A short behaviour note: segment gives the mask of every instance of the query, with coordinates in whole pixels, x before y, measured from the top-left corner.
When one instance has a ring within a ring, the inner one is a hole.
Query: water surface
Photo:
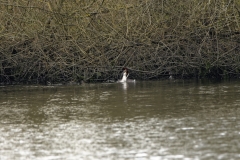
[[[0,86],[0,160],[17,159],[83,159],[99,159],[108,160],[116,159],[130,160],[134,159],[145,160],[182,159],[240,159],[240,81],[217,82],[189,81],[170,81],[145,81],[134,83],[123,84],[119,83],[109,84],[87,84],[80,86]]]

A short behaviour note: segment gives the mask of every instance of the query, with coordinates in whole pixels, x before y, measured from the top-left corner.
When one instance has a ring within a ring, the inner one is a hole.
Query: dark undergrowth
[[[69,83],[113,81],[119,79],[123,67],[129,67],[130,78],[141,80],[148,80],[165,79],[171,76],[178,79],[199,79],[203,78],[218,79],[239,78],[240,66],[240,1],[236,0],[201,0],[185,0],[181,1],[175,0],[148,0],[144,1],[138,0],[117,1],[111,0],[77,1],[58,0],[46,1],[39,0],[33,1],[27,0],[0,0],[0,84],[19,84],[29,83],[33,84],[62,83]]]

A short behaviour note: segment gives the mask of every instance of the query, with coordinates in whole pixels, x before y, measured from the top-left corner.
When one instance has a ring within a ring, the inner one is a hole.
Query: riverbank
[[[58,0],[49,2],[41,1],[27,2],[22,0],[14,2],[7,1],[0,6],[1,11],[0,20],[0,83],[58,83],[100,81],[114,80],[119,79],[122,67],[128,67],[132,76],[136,79],[146,80],[166,78],[173,74],[176,78],[215,78],[220,79],[224,78],[239,77],[240,65],[240,1],[227,2],[223,1],[188,1],[178,2],[174,0],[164,1],[139,1],[133,0],[125,2],[109,2],[99,0],[91,2]]]

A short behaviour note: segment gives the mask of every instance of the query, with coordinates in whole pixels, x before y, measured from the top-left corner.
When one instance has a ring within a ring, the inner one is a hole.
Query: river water
[[[24,160],[29,159],[40,160],[44,159],[51,160],[59,159],[88,160],[152,160],[185,159],[240,159],[240,81],[215,82],[203,81],[173,81],[166,80],[162,81],[141,81],[134,83],[123,84],[119,83],[105,84],[87,84],[76,86],[0,86],[0,160]]]

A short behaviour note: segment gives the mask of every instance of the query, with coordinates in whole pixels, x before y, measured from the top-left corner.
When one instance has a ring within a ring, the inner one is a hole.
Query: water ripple
[[[156,160],[181,159],[240,159],[239,149],[240,129],[239,85],[228,83],[223,85],[217,84],[173,83],[168,81],[166,82],[139,82],[134,85],[129,85],[124,89],[119,84],[103,85],[99,84],[86,86],[68,87],[64,86],[44,87],[40,86],[28,87],[17,87],[13,88],[3,87],[4,91],[0,92],[0,160],[15,159],[118,159]]]

